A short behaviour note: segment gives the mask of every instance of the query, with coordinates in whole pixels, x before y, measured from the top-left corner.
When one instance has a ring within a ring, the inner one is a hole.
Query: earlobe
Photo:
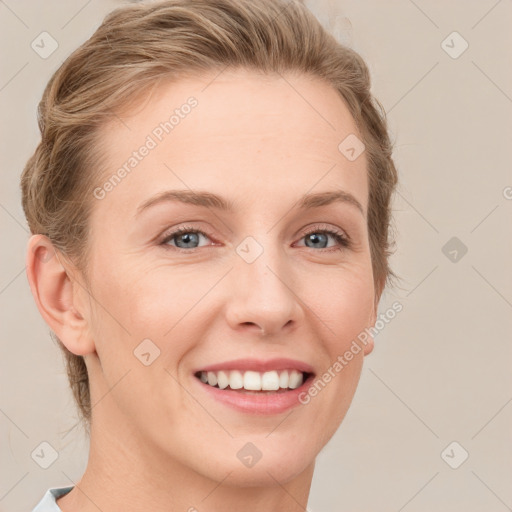
[[[377,314],[378,308],[382,294],[384,290],[386,282],[386,278],[382,277],[377,284],[374,296],[374,302],[372,311],[370,316],[369,323],[369,327],[374,327],[376,323],[377,319]],[[367,340],[364,351],[364,355],[369,355],[373,351],[374,347],[374,341],[373,336],[369,333]]]
[[[376,319],[376,313],[377,312],[373,311],[369,323],[367,331],[368,336],[366,339],[364,349],[364,355],[367,356],[373,351],[374,347],[374,341],[373,337],[370,333],[369,329],[375,325]]]
[[[77,355],[84,355],[95,351],[93,342],[88,335],[88,325],[84,315],[85,302],[79,301],[77,291],[80,286],[71,275],[70,269],[66,269],[62,263],[57,250],[46,236],[38,234],[31,236],[28,242],[26,258],[26,264],[27,276],[32,294],[39,310],[46,323],[62,342],[69,351]]]
[[[380,301],[381,292],[382,288],[380,288],[377,292],[374,297],[374,301],[372,309],[368,323],[368,328],[367,332],[368,336],[366,339],[364,350],[364,356],[369,355],[373,351],[374,347],[374,341],[373,336],[369,332],[370,327],[374,327],[377,319],[377,315],[378,305]]]

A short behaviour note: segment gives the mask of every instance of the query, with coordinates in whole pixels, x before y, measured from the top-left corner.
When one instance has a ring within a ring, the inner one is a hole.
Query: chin
[[[313,455],[308,456],[305,449],[298,448],[290,443],[290,446],[285,448],[281,445],[279,452],[274,451],[270,448],[261,449],[261,458],[250,460],[249,456],[244,463],[244,453],[250,453],[250,449],[241,453],[239,458],[236,451],[234,457],[226,457],[226,453],[219,454],[217,459],[210,460],[209,467],[211,471],[207,476],[216,481],[221,481],[226,477],[225,484],[237,487],[267,487],[286,483],[314,466],[315,459]],[[202,471],[204,474],[205,464],[203,459]]]

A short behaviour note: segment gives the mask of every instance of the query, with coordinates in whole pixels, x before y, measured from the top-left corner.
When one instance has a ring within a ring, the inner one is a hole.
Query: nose
[[[297,284],[294,280],[293,272],[285,260],[285,254],[276,249],[272,250],[266,247],[260,256],[250,263],[242,258],[235,254],[235,265],[230,274],[230,289],[233,290],[229,295],[226,312],[227,322],[234,331],[278,336],[296,329],[300,323],[304,313]]]

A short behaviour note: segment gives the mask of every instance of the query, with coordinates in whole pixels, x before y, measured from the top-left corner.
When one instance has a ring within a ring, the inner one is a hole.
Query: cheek
[[[371,270],[358,273],[349,273],[341,271],[336,275],[331,274],[322,279],[310,280],[305,296],[309,297],[307,304],[315,314],[320,325],[326,334],[326,340],[331,340],[330,349],[337,351],[341,350],[369,326],[374,303],[374,289],[371,271]]]
[[[159,364],[172,368],[188,349],[187,335],[192,333],[189,320],[201,309],[196,307],[218,278],[210,274],[204,277],[186,270],[168,269],[164,272],[154,268],[149,271],[141,266],[124,268],[119,265],[104,272],[95,291],[98,306],[96,310],[98,318],[94,321],[95,339],[100,358],[113,358],[118,362],[122,360],[129,365],[134,357],[133,352],[143,340],[150,339],[160,349]],[[172,346],[172,351],[167,349]]]
[[[177,391],[177,385],[171,375],[176,375],[175,369],[192,344],[194,331],[187,322],[187,312],[200,297],[199,290],[194,290],[195,283],[190,287],[184,286],[183,277],[177,274],[167,281],[142,271],[124,271],[119,267],[104,268],[103,278],[96,281],[94,317],[92,328],[97,351],[101,365],[101,377],[110,389],[115,388],[115,392],[109,394],[119,408],[142,425],[147,417],[155,418],[162,414],[163,402],[171,408],[185,408]],[[122,380],[121,385],[115,384]]]
[[[320,425],[312,424],[311,429],[316,432],[321,445],[331,437],[339,426],[350,406],[360,378],[364,356],[364,344],[357,338],[369,326],[374,302],[374,289],[371,271],[357,274],[340,273],[337,279],[328,280],[322,290],[311,286],[311,302],[308,304],[318,318],[317,326],[322,332],[323,346],[327,356],[320,374],[316,376],[317,382],[310,394],[311,403],[314,413],[310,416],[316,418],[324,414],[325,422]]]
[[[195,290],[199,284],[193,279],[186,279],[182,272],[178,271],[158,272],[156,268],[147,269],[140,265],[123,266],[121,264],[112,267],[104,272],[96,292],[107,310],[112,313],[110,320],[119,320],[128,331],[138,335],[144,335],[144,330],[162,335],[172,327],[179,317],[185,313],[184,305],[192,300],[199,292]]]

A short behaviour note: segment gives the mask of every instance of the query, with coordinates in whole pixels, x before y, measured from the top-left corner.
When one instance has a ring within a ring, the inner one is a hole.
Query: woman
[[[378,304],[384,288],[395,275],[388,265],[392,194],[398,180],[381,105],[371,96],[368,69],[357,53],[338,44],[301,3],[270,0],[174,0],[126,6],[112,12],[94,34],[64,62],[47,85],[38,111],[42,140],[22,174],[22,203],[32,232],[27,251],[27,274],[35,302],[66,356],[69,380],[84,424],[90,436],[90,454],[85,474],[74,486],[50,488],[34,511],[192,510],[305,510],[317,455],[335,433],[348,410],[360,376],[364,356],[372,352],[373,338],[363,335],[375,323]]]

